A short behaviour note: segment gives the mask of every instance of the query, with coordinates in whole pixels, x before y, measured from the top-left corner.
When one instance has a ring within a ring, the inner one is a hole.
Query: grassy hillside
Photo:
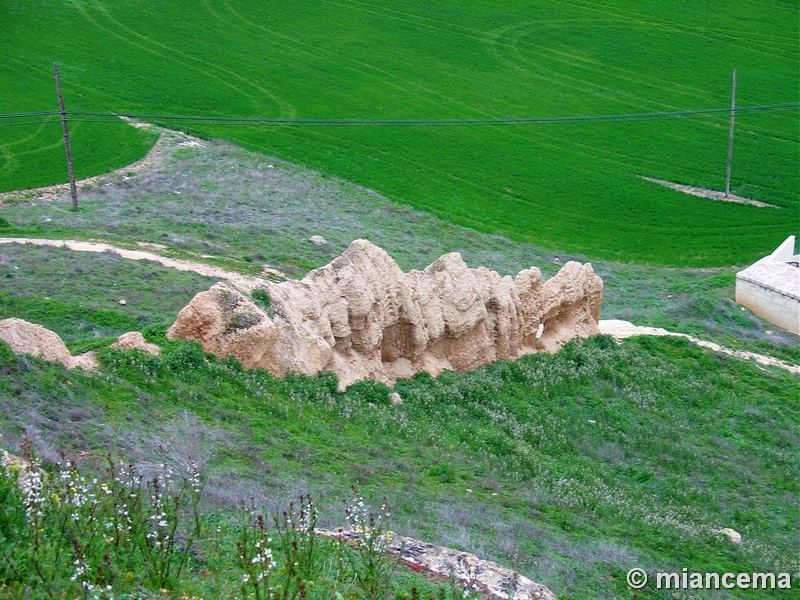
[[[791,572],[797,586],[797,504],[798,488],[796,378],[697,350],[681,339],[638,339],[619,346],[606,337],[572,344],[556,356],[538,355],[512,363],[504,361],[466,375],[447,373],[435,380],[423,375],[396,385],[404,405],[390,407],[385,386],[359,383],[340,395],[333,376],[277,381],[262,371],[243,373],[234,362],[209,359],[194,344],[168,343],[150,328],[149,337],[165,346],[163,357],[155,358],[136,352],[104,351],[100,373],[88,375],[12,356],[0,345],[0,426],[6,446],[18,442],[23,427],[46,457],[56,458],[58,449],[83,458],[84,467],[103,464],[107,450],[143,464],[157,464],[161,447],[173,464],[184,464],[189,456],[199,460],[207,481],[203,514],[223,527],[212,557],[194,554],[172,591],[225,598],[239,585],[225,576],[222,542],[232,554],[233,508],[238,500],[252,498],[264,510],[284,505],[299,493],[310,492],[321,509],[320,522],[326,526],[343,525],[342,503],[355,483],[374,507],[386,495],[395,531],[478,554],[516,568],[557,592],[560,598],[662,598],[652,587],[635,593],[625,585],[625,572],[634,566],[660,571]],[[714,531],[730,526],[744,535],[741,547]],[[751,597],[735,590],[723,597]],[[785,597],[768,591],[758,597]]]
[[[219,531],[194,551],[173,590],[211,599],[238,594],[241,574],[235,568],[236,502],[251,498],[268,513],[309,491],[319,506],[321,526],[343,525],[343,504],[355,483],[373,508],[386,496],[393,516],[389,526],[401,533],[474,553],[517,569],[567,598],[662,598],[652,587],[636,594],[625,585],[625,573],[635,565],[653,571],[792,572],[797,587],[798,465],[797,377],[699,349],[680,339],[635,339],[619,345],[604,337],[570,344],[562,353],[501,362],[469,374],[419,375],[394,387],[405,403],[391,407],[385,386],[362,382],[338,394],[333,376],[273,378],[261,371],[243,373],[235,362],[206,357],[195,344],[165,341],[164,330],[192,295],[211,286],[212,280],[150,264],[123,260],[113,253],[74,253],[64,249],[0,244],[0,318],[16,316],[44,324],[61,334],[74,352],[103,347],[122,332],[137,328],[165,349],[160,358],[103,349],[101,372],[86,374],[12,355],[0,344],[0,431],[3,445],[14,449],[26,432],[45,459],[54,461],[64,450],[89,470],[103,466],[108,451],[151,469],[165,451],[175,465],[196,458],[207,480],[201,518],[208,531]],[[471,231],[392,202],[361,188],[224,144],[204,148],[173,148],[159,168],[86,191],[77,215],[65,203],[11,204],[2,208],[1,235],[98,238],[133,247],[136,241],[166,244],[164,253],[218,262],[245,272],[257,272],[265,262],[294,276],[325,263],[359,235],[386,247],[406,269],[423,267],[446,251],[461,251],[470,265],[484,264],[507,274],[534,264],[551,276],[569,256]],[[777,331],[731,302],[734,269],[675,269],[600,262],[594,265],[606,282],[603,316],[674,328],[799,362],[796,336]],[[743,533],[744,543],[737,547],[715,531],[726,526]],[[311,234],[324,234],[329,245],[318,247],[307,241]],[[120,589],[153,584],[134,577]],[[723,597],[752,597],[735,591]]]
[[[54,109],[51,62],[60,61],[68,107],[72,110],[303,118],[430,119],[604,115],[723,108],[729,104],[731,69],[739,69],[739,106],[798,102],[798,8],[793,3],[738,0],[722,10],[712,3],[543,1],[489,2],[385,3],[355,0],[268,4],[243,0],[146,4],[94,0],[7,4],[0,8],[6,28],[0,48],[0,113]],[[514,240],[597,258],[678,265],[725,265],[749,263],[796,230],[799,199],[797,109],[740,112],[734,153],[733,192],[782,207],[765,209],[714,202],[674,192],[639,178],[645,176],[721,190],[724,180],[728,117],[724,112],[672,118],[504,125],[428,126],[287,126],[190,124],[197,135],[224,139],[363,184],[397,200],[483,232],[500,233]],[[32,185],[35,172],[43,184],[63,175],[57,147],[58,124],[0,128],[0,190]],[[123,139],[124,124],[79,123],[96,117],[75,117],[77,153],[120,135],[114,149],[96,164],[120,165],[120,146],[135,155],[141,140]],[[52,145],[50,153],[24,151]]]
[[[72,213],[68,202],[8,203],[1,209],[0,235],[102,240],[138,249],[137,242],[162,244],[169,255],[217,263],[241,272],[257,274],[265,263],[296,278],[331,261],[356,238],[366,238],[387,250],[405,270],[422,269],[447,252],[460,252],[469,266],[487,266],[506,276],[537,265],[549,278],[569,259],[585,261],[585,256],[552,252],[529,244],[517,244],[501,236],[480,234],[394,202],[360,187],[226,144],[195,148],[171,144],[158,167],[135,176],[113,178],[82,193],[80,212]],[[94,342],[95,336],[118,335],[138,322],[140,326],[171,321],[191,295],[211,285],[207,279],[129,263],[110,254],[81,256],[63,250],[0,245],[0,281],[4,281],[5,300],[0,299],[0,316],[19,316],[50,325],[77,348]],[[733,303],[735,268],[685,269],[640,266],[596,261],[592,265],[605,282],[602,318],[631,320],[637,324],[662,327],[714,340],[723,344],[800,361],[797,338],[770,325]],[[72,306],[76,276],[81,282],[83,307]],[[108,327],[106,310],[120,316],[119,327]],[[329,243],[318,247],[307,241],[311,235],[322,235]],[[53,309],[55,299],[66,313]],[[123,307],[117,303],[122,296],[129,302]]]

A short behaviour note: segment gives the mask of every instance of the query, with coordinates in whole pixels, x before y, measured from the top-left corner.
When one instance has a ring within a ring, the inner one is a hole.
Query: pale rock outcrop
[[[415,571],[425,571],[443,578],[453,577],[463,586],[472,591],[477,591],[485,597],[501,600],[557,600],[555,594],[546,587],[496,563],[483,560],[472,554],[434,545],[429,543],[387,532],[381,541],[386,550]],[[357,544],[363,535],[363,531],[350,528],[337,528],[332,530],[319,532],[324,535],[351,543]]]
[[[73,356],[69,365],[68,368],[81,368],[86,371],[90,371],[99,368],[100,365],[97,356],[97,351],[93,350],[76,356]]]
[[[279,377],[291,372],[313,375],[328,369],[338,374],[342,388],[365,377],[389,383],[423,370],[435,375],[445,369],[467,371],[501,358],[513,358],[543,350],[554,351],[574,337],[597,335],[603,281],[594,274],[590,264],[567,263],[556,276],[544,283],[538,268],[525,269],[512,279],[485,268],[468,268],[458,253],[446,254],[422,271],[404,272],[385,251],[365,240],[356,240],[330,264],[310,272],[302,281],[263,282],[262,289],[270,295],[269,307],[262,307],[228,283],[219,283],[199,294],[182,310],[167,337],[198,340],[206,351],[221,357],[237,356],[245,369],[260,367]]]
[[[719,530],[718,529],[718,533],[727,536],[730,541],[736,544],[741,544],[742,538],[740,533],[730,528],[723,528]]]
[[[61,338],[54,332],[39,325],[28,322],[22,319],[12,317],[0,321],[0,340],[8,343],[12,351],[16,354],[27,354],[38,357],[46,361],[60,363],[70,369],[79,367],[85,370],[92,370],[99,367],[96,351],[90,351],[80,355],[72,356]],[[140,332],[129,332],[122,335],[110,346],[127,350],[136,348],[157,356],[160,352],[160,347],[155,344],[147,343]]]
[[[14,472],[21,473],[30,469],[30,463],[25,459],[15,455],[11,454],[4,449],[0,449],[0,467],[4,468],[7,472],[12,473]]]
[[[30,462],[26,459],[9,453],[3,449],[0,449],[0,468],[4,469],[7,475],[12,476],[16,475],[17,479],[17,484],[23,491],[27,490],[33,481],[41,481],[42,472],[37,466],[32,466]]]
[[[68,349],[60,337],[55,333],[39,325],[28,322],[22,319],[12,317],[0,321],[0,340],[8,343],[12,351],[16,354],[27,354],[38,357],[50,362],[58,362],[67,367],[72,367],[72,357]]]
[[[118,348],[126,350],[137,349],[148,353],[152,355],[159,355],[161,351],[160,347],[156,344],[148,343],[140,332],[128,332],[118,337],[118,340],[111,345],[112,348]]]

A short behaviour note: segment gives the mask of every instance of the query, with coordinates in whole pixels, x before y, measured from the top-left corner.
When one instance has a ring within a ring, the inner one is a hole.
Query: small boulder
[[[50,362],[58,362],[67,367],[72,367],[72,358],[67,347],[57,334],[39,325],[28,322],[22,319],[12,317],[0,321],[0,340],[8,343],[12,351],[16,354],[28,354]]]
[[[403,401],[400,395],[396,392],[392,392],[389,397],[391,405],[396,406],[402,405]]]
[[[319,235],[314,235],[309,238],[309,241],[316,246],[322,246],[327,244],[327,242],[325,238]]]
[[[742,540],[741,534],[734,530],[730,528],[723,528],[717,532],[726,536],[735,544],[741,544]]]
[[[159,355],[161,351],[160,347],[156,344],[148,343],[140,332],[129,332],[119,336],[117,342],[112,343],[111,347],[128,350],[133,349],[138,349],[147,352],[152,355]]]
[[[11,318],[0,321],[0,340],[7,342],[15,354],[29,354],[50,362],[58,362],[69,368],[81,367],[87,371],[98,367],[97,353],[92,351],[76,356],[71,356],[67,347],[57,334],[41,326],[16,318]],[[137,349],[147,352],[152,355],[159,355],[161,350],[157,344],[148,343],[140,332],[129,332],[119,336],[117,341],[113,343],[110,347],[125,349]]]

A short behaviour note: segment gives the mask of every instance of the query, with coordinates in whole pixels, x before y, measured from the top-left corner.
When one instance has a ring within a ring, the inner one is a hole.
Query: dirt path
[[[209,277],[214,277],[228,281],[238,289],[248,292],[263,285],[266,280],[259,277],[249,276],[222,268],[195,261],[168,258],[147,250],[130,250],[103,243],[76,241],[27,238],[0,238],[0,244],[8,244],[15,243],[42,246],[62,247],[73,251],[102,253],[103,252],[112,252],[124,258],[132,260],[146,260],[154,262],[166,267],[193,272]],[[288,278],[283,274],[275,270],[270,270],[266,273],[282,279]],[[164,248],[154,244],[138,243],[145,248]]]
[[[124,258],[134,260],[148,260],[170,268],[197,273],[206,276],[226,280],[238,289],[248,293],[257,287],[262,287],[267,281],[260,277],[248,276],[222,268],[195,261],[168,258],[148,250],[127,250],[105,243],[27,238],[0,238],[0,244],[20,243],[43,246],[62,247],[75,251],[92,252],[113,252]],[[672,336],[684,337],[702,347],[706,348],[745,360],[754,360],[762,365],[778,367],[795,374],[800,374],[800,366],[790,364],[772,357],[745,351],[736,351],[705,340],[701,340],[687,334],[672,332],[659,328],[637,326],[629,322],[620,320],[601,320],[599,324],[601,333],[610,335],[618,340],[639,335]],[[288,279],[282,272],[267,269],[266,274],[283,279]],[[140,243],[143,248],[163,249],[163,247],[153,244]]]
[[[79,190],[95,186],[110,185],[114,182],[148,170],[156,168],[162,164],[166,155],[177,147],[206,147],[207,142],[180,132],[161,128],[150,124],[133,121],[124,117],[120,117],[134,127],[138,128],[151,129],[159,134],[157,141],[144,157],[135,162],[111,172],[80,180],[75,183]],[[68,182],[51,186],[6,192],[0,193],[0,203],[10,199],[38,202],[48,202],[56,199],[69,197],[70,189]]]
[[[709,349],[745,360],[754,360],[762,365],[778,367],[795,374],[800,374],[800,366],[790,364],[775,358],[755,353],[744,351],[736,351],[708,341],[702,340],[686,334],[671,332],[661,328],[637,326],[629,322],[620,320],[604,320],[599,323],[601,333],[610,335],[618,340],[640,335],[669,336],[683,337],[702,347]]]

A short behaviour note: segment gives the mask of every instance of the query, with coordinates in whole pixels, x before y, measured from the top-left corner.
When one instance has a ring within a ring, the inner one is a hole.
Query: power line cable
[[[223,123],[253,123],[273,125],[407,125],[416,126],[479,125],[525,124],[562,122],[639,120],[644,119],[665,118],[729,112],[729,107],[721,108],[698,109],[675,111],[666,111],[650,113],[631,113],[577,116],[532,117],[433,119],[338,119],[304,118],[233,117],[223,116],[177,115],[91,112],[87,111],[69,111],[67,115],[118,117],[136,119],[174,121],[193,121]],[[794,102],[740,107],[736,110],[740,112],[773,110],[800,107],[800,102]]]
[[[197,122],[224,125],[310,126],[449,126],[472,125],[511,125],[589,122],[610,122],[658,120],[697,116],[719,113],[727,113],[731,109],[727,107],[646,113],[631,113],[596,115],[573,116],[460,119],[341,119],[295,118],[241,117],[191,115],[174,115],[98,112],[90,111],[67,111],[67,115],[80,118],[70,118],[70,123],[125,123],[120,117],[155,121],[178,122]],[[737,107],[737,113],[747,113],[795,109],[800,107],[800,102]],[[32,113],[20,113],[1,115],[0,118],[15,118],[59,115],[58,111]],[[17,123],[0,123],[0,127],[26,125],[33,125],[58,122],[50,119]]]
[[[30,117],[43,116],[56,115],[60,114],[60,111],[43,111],[39,112],[30,112],[20,113],[4,114],[0,114],[0,118],[19,118]]]

